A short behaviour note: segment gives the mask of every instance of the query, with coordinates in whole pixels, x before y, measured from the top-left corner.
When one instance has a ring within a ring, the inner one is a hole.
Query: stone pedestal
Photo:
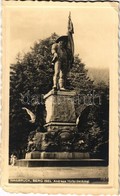
[[[63,130],[63,129],[67,131],[67,130],[74,131],[76,124],[75,125],[76,119],[74,103],[74,98],[76,94],[75,91],[57,91],[51,90],[49,93],[44,96],[46,108],[47,114],[45,128],[46,126],[48,131],[52,131],[56,132]]]
[[[46,118],[46,122],[45,126],[47,130],[47,132],[45,136],[45,139],[49,145],[47,149],[44,150],[47,152],[61,152],[61,158],[63,152],[72,152],[73,150],[72,144],[74,139],[75,139],[76,125],[76,119],[74,103],[74,99],[76,94],[75,91],[57,91],[51,90],[49,93],[44,96],[45,103],[47,115]]]
[[[74,162],[78,160],[87,159],[91,158],[90,157],[88,152],[81,152],[78,145],[82,145],[83,141],[79,136],[76,129],[76,117],[74,103],[75,95],[76,95],[75,91],[57,91],[51,90],[49,93],[44,96],[45,103],[47,115],[46,118],[46,122],[45,126],[47,130],[44,134],[43,132],[41,138],[41,133],[37,135],[37,139],[39,139],[38,135],[40,135],[40,142],[35,145],[33,153],[32,151],[27,153],[25,159],[30,160],[28,159],[36,160],[38,159],[42,161],[43,160],[52,160],[56,161],[56,165],[59,160],[61,165],[62,163],[61,160],[65,160],[62,162],[66,164],[68,165],[68,160],[74,160]],[[34,139],[35,141],[35,137],[34,135]],[[77,145],[77,150],[76,148]],[[78,164],[79,160],[77,163]]]

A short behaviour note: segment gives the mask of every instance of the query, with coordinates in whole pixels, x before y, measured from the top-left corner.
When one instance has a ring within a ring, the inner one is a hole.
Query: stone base
[[[51,90],[49,93],[44,96],[45,103],[46,107],[47,115],[46,119],[46,123],[53,122],[58,122],[75,123],[76,121],[75,109],[74,104],[74,98],[76,94],[75,91],[57,91]]]
[[[57,160],[62,159],[86,159],[90,158],[89,153],[85,153],[73,152],[36,152],[38,151],[34,152],[26,153],[25,159],[59,159]]]
[[[74,123],[70,123],[56,122],[50,122],[46,124],[45,125],[46,129],[47,127],[47,131],[52,132],[52,131],[55,132],[68,131],[75,132],[76,128],[76,124]]]
[[[43,150],[43,149],[40,151],[59,152],[69,152],[77,150],[72,145],[76,138],[75,139],[76,133],[76,117],[74,104],[76,92],[74,91],[67,91],[69,90],[61,91],[57,91],[51,90],[49,93],[44,96],[45,103],[47,115],[46,118],[46,124],[44,125],[47,130],[47,132],[45,136],[45,141],[49,141],[47,142],[51,145],[48,148]],[[53,158],[58,158],[56,159],[63,158],[73,158],[74,156],[70,154],[65,156],[62,155],[64,154],[51,154],[53,155],[46,156]],[[77,149],[78,151],[80,150],[78,149]]]
[[[97,167],[102,166],[107,166],[107,162],[103,161],[105,160],[99,159],[58,159],[60,160],[54,159],[20,159],[22,160],[17,160],[16,165],[16,166],[25,167],[89,167],[93,166]]]

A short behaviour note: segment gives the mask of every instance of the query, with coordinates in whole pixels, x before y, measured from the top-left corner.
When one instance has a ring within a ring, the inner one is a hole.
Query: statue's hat
[[[60,36],[56,41],[56,43],[59,43],[61,41],[66,41],[67,43],[68,39],[68,36],[66,35],[62,36]]]

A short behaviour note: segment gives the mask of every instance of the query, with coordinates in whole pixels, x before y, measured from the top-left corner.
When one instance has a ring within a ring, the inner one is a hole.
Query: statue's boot
[[[66,90],[64,86],[64,81],[65,80],[61,79],[59,81],[59,86],[61,91],[65,91]]]
[[[54,76],[53,79],[53,87],[51,87],[55,90],[57,90],[58,77]]]

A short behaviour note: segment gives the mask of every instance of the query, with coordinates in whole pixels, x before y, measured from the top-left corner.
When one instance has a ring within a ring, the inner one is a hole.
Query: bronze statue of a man
[[[59,37],[56,41],[52,46],[52,50],[53,58],[52,63],[54,63],[54,68],[53,85],[53,89],[57,90],[59,86],[60,91],[61,90],[65,90],[66,86],[66,83],[67,75],[69,71],[73,64],[74,56],[74,43],[72,35],[74,33],[73,24],[71,20],[71,14],[69,14],[68,23],[68,31],[67,35]]]
[[[54,68],[53,85],[53,89],[57,89],[58,87],[58,85],[60,90],[65,90],[66,86],[66,82],[67,74],[70,68],[70,52],[68,48],[67,47],[68,40],[68,36],[61,36],[61,38],[60,36],[52,46],[52,50],[53,58],[52,63],[54,63]]]

